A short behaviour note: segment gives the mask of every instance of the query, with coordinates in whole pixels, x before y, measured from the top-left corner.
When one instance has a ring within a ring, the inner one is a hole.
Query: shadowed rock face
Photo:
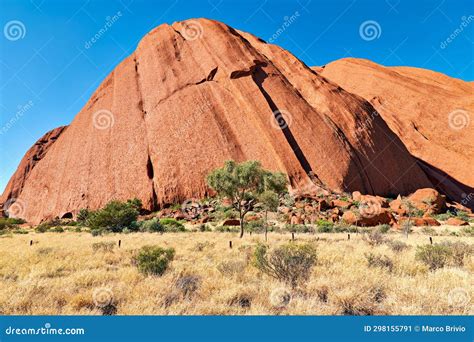
[[[312,182],[321,183],[335,191],[359,191],[370,194],[404,194],[432,185],[403,144],[366,100],[348,92],[310,69],[287,51],[215,21],[200,19],[159,26],[144,37],[133,54],[127,58],[107,77],[57,141],[50,146],[22,183],[16,183],[17,173],[23,173],[21,166],[12,179],[15,196],[25,203],[23,217],[33,223],[85,208],[97,209],[112,199],[140,198],[147,210],[154,210],[165,204],[205,196],[208,191],[204,180],[209,171],[222,165],[225,160],[260,160],[265,168],[287,172],[292,188],[303,188]],[[10,192],[5,192],[1,200],[7,201]],[[194,35],[193,27],[203,34]]]
[[[406,146],[410,153],[418,159],[419,164],[436,187],[451,198],[459,202],[463,202],[463,197],[474,192],[474,173],[470,166],[474,165],[474,131],[470,121],[474,120],[474,83],[451,78],[445,75],[428,70],[406,67],[384,67],[368,60],[349,58],[335,61],[322,68],[313,68],[321,75],[338,84],[346,90],[364,98],[372,104],[386,122],[392,131],[396,133]],[[463,203],[472,208],[474,204]]]

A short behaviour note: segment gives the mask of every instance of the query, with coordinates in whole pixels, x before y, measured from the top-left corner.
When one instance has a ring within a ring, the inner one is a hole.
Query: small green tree
[[[216,191],[221,196],[226,197],[232,201],[233,206],[239,214],[240,226],[240,238],[242,238],[244,233],[244,216],[251,210],[258,201],[261,194],[266,191],[272,191],[278,194],[283,193],[286,189],[287,182],[286,175],[280,172],[273,172],[265,170],[258,161],[247,161],[239,164],[233,161],[226,161],[224,167],[216,169],[209,174],[207,178],[208,185]]]
[[[115,201],[109,201],[104,208],[94,211],[89,212],[87,216],[87,225],[94,230],[106,230],[114,232],[120,232],[127,228],[133,228],[133,224],[137,219],[141,205],[140,201],[136,199],[125,202]]]
[[[268,225],[268,211],[276,211],[278,208],[279,202],[279,198],[278,194],[273,191],[267,191],[263,192],[259,197],[260,202],[265,212],[265,224],[264,222],[265,230],[265,241],[267,241]]]

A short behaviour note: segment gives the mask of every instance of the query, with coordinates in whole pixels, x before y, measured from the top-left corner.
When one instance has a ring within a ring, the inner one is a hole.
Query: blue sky
[[[27,149],[47,131],[61,125],[69,124],[107,74],[126,56],[132,52],[143,35],[160,24],[197,17],[206,17],[222,21],[238,29],[250,32],[268,41],[287,22],[292,21],[273,42],[289,50],[309,65],[322,65],[343,57],[362,57],[386,65],[403,65],[427,68],[469,81],[474,80],[474,6],[472,1],[414,0],[308,0],[282,1],[260,0],[246,1],[209,0],[195,1],[178,0],[162,1],[132,0],[101,1],[19,0],[0,0],[0,24],[2,29],[0,41],[0,187],[1,192]],[[106,24],[113,22],[95,43],[87,44]],[[367,32],[360,29],[367,26]]]

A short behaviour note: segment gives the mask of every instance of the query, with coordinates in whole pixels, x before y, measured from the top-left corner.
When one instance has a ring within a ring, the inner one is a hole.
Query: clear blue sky
[[[26,150],[47,131],[58,126],[69,124],[107,74],[126,56],[134,50],[139,39],[155,26],[195,17],[206,17],[222,21],[236,28],[250,32],[268,41],[290,17],[296,18],[274,42],[289,50],[309,65],[322,65],[336,59],[349,56],[367,58],[385,65],[405,65],[427,68],[469,81],[474,79],[473,49],[474,37],[474,2],[467,0],[372,0],[302,0],[288,1],[242,0],[238,1],[216,0],[189,1],[183,0],[157,1],[136,0],[96,1],[0,0],[0,108],[0,191],[2,191]],[[115,14],[118,18],[100,38],[87,49],[85,45]],[[360,26],[367,21],[376,21],[376,36],[360,35]],[[445,41],[452,35],[452,42]]]

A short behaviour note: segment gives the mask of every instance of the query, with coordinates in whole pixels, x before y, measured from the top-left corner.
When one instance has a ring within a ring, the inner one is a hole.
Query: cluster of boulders
[[[365,195],[357,191],[346,195],[327,192],[315,195],[295,195],[291,204],[283,200],[278,210],[280,219],[285,223],[296,225],[305,224],[316,224],[322,220],[334,223],[344,223],[350,225],[363,226],[367,227],[388,224],[397,229],[409,224],[415,226],[438,226],[442,223],[436,219],[436,215],[449,211],[454,212],[461,210],[469,216],[474,217],[471,210],[460,205],[447,203],[445,196],[430,188],[423,188],[406,197],[399,196],[395,199],[390,199],[379,196]],[[193,224],[202,224],[215,221],[217,216],[222,218],[217,220],[224,226],[232,226],[239,225],[240,221],[234,218],[223,219],[221,215],[216,215],[219,206],[223,207],[232,205],[227,201],[210,200],[203,203],[197,200],[186,202],[180,206],[175,206],[162,209],[158,213],[142,216],[142,220],[156,216],[160,218],[172,218],[189,222]],[[469,225],[465,220],[447,215],[444,224],[456,226]],[[246,222],[263,219],[263,213],[256,210],[245,217]]]
[[[392,200],[380,196],[364,195],[357,191],[353,192],[352,195],[344,196],[336,194],[331,194],[323,196],[305,196],[297,199],[292,207],[281,206],[279,210],[290,224],[313,224],[320,220],[326,220],[334,223],[341,222],[352,225],[363,226],[374,226],[382,224],[389,224],[395,228],[400,228],[406,221],[415,226],[438,226],[442,224],[432,216],[445,212],[449,209],[466,211],[470,217],[474,217],[469,209],[458,205],[447,204],[445,196],[430,188],[420,189],[404,199],[400,196]],[[467,222],[458,218],[452,217],[443,223],[450,225],[467,225]]]

